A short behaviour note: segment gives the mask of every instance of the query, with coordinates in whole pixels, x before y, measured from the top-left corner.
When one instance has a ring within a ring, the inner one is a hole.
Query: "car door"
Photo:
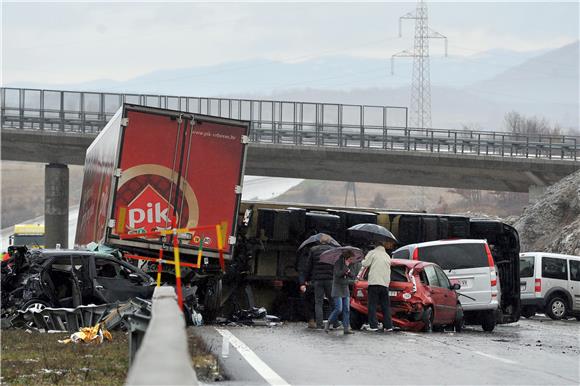
[[[434,266],[441,288],[443,292],[443,303],[441,307],[446,321],[450,323],[454,322],[457,303],[457,295],[455,291],[450,289],[451,284],[449,279],[443,271],[438,267]]]
[[[580,312],[580,260],[573,260],[571,257],[569,260],[569,268],[570,276],[569,287],[569,291],[573,299],[573,311]]]
[[[447,310],[445,306],[444,292],[439,281],[434,265],[430,264],[424,267],[424,271],[426,275],[428,283],[427,289],[430,294],[433,301],[434,313],[434,324],[441,324],[446,323],[448,316],[446,316]]]
[[[542,296],[545,300],[549,296],[551,291],[557,290],[561,290],[564,292],[568,291],[568,265],[566,257],[557,257],[553,255],[551,256],[542,256],[542,265],[541,269],[542,279],[541,285],[542,291]]]
[[[94,262],[94,276],[93,278],[95,291],[102,300],[108,303],[118,301],[124,301],[134,297],[138,297],[147,299],[151,298],[154,288],[150,283],[150,279],[127,264],[105,256],[95,256],[93,260]]]

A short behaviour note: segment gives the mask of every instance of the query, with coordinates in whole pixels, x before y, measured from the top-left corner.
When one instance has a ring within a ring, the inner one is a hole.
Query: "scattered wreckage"
[[[116,321],[114,326],[108,324],[106,329],[111,329],[118,325],[123,317],[140,315],[145,317],[150,314],[150,302],[156,283],[150,276],[136,266],[120,260],[109,254],[91,251],[71,250],[49,250],[37,249],[29,250],[25,247],[10,248],[10,258],[1,264],[1,316],[3,320],[3,326],[32,326],[44,330],[65,330],[71,332],[77,331],[81,327],[88,327],[109,317]],[[197,309],[196,287],[184,287],[184,316],[188,324],[201,324],[202,319]]]

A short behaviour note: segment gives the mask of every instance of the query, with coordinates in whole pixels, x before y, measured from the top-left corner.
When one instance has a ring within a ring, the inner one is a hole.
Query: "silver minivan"
[[[580,321],[580,256],[536,252],[520,253],[520,271],[521,315],[525,317],[531,317],[537,312],[543,312],[551,318],[556,320],[571,316],[575,316]]]
[[[500,285],[491,251],[485,240],[471,239],[458,239],[454,240],[441,240],[407,245],[396,250],[391,257],[402,259],[411,259],[436,263],[445,271],[452,283],[458,283],[461,287],[458,293],[465,315],[466,324],[481,324],[484,331],[491,331],[495,328],[501,293]]]

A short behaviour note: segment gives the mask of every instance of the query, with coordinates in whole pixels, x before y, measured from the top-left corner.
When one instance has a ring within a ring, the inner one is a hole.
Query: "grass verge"
[[[113,331],[113,342],[104,341],[102,345],[88,344],[62,344],[57,341],[67,338],[71,334],[62,333],[50,334],[13,329],[1,330],[1,365],[0,380],[1,384],[22,385],[53,385],[58,384],[69,385],[73,384],[94,385],[124,385],[128,369],[128,336],[122,331]]]

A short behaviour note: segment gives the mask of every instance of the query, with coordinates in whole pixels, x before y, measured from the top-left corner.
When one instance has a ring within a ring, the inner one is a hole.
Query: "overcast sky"
[[[208,65],[254,59],[268,59],[291,62],[333,55],[346,55],[358,57],[390,58],[397,51],[412,48],[413,22],[406,21],[403,39],[398,38],[398,17],[415,9],[415,2],[397,3],[176,3],[169,4],[149,3],[20,3],[3,2],[2,10],[2,84],[22,82],[71,83],[101,79],[125,80],[156,70]],[[429,7],[430,27],[449,37],[450,55],[469,55],[492,49],[531,51],[556,48],[577,40],[579,36],[579,3],[528,2],[508,3],[501,2],[469,3],[430,2]],[[435,55],[441,53],[443,44],[433,41],[430,50]]]

